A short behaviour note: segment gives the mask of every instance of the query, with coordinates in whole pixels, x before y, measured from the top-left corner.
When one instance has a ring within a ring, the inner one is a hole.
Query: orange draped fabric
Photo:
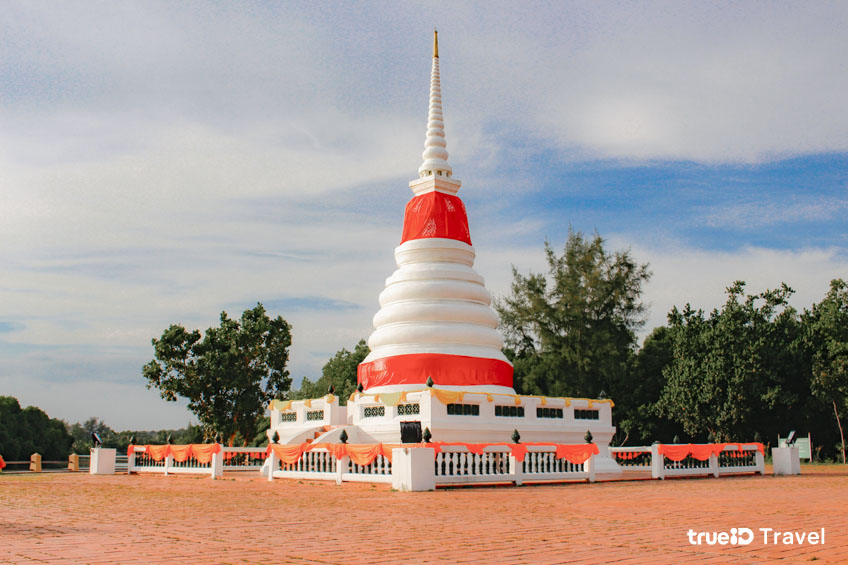
[[[164,445],[145,445],[145,451],[152,459],[156,461],[160,461],[166,458],[170,453],[170,445],[166,444]]]
[[[568,445],[558,444],[556,447],[556,457],[559,459],[565,459],[574,464],[580,464],[584,463],[593,455],[599,454],[599,448],[595,443],[586,444]]]
[[[382,444],[363,445],[345,444],[340,444],[346,446],[346,454],[354,463],[361,466],[365,466],[370,464],[375,460],[377,456],[382,454]]]
[[[737,443],[718,443],[716,444],[692,444],[670,445],[661,444],[658,448],[658,453],[673,461],[680,461],[690,455],[694,458],[703,461],[707,460],[712,455],[717,455],[723,452],[727,448],[732,448],[728,453],[733,457],[741,457],[743,454],[742,446],[753,446],[762,454],[764,454],[764,447],[762,443],[739,444]]]
[[[599,450],[596,444],[579,444],[573,445],[549,443],[523,443],[519,444],[502,442],[495,443],[432,442],[434,443],[387,444],[358,444],[324,443],[288,445],[270,444],[265,455],[273,453],[285,464],[295,464],[305,452],[315,449],[325,449],[340,460],[347,456],[359,466],[368,466],[380,455],[392,462],[392,449],[399,448],[415,448],[426,447],[434,449],[434,454],[442,453],[442,448],[448,446],[464,446],[470,453],[482,454],[488,446],[504,446],[509,448],[513,456],[520,462],[524,460],[528,451],[528,446],[538,446],[555,447],[556,458],[565,458],[576,464],[584,463],[591,455],[597,455]]]
[[[689,452],[693,458],[702,461],[708,460],[712,455],[716,454],[722,450],[724,446],[720,444],[707,444],[703,445],[697,444],[689,444]]]
[[[199,463],[206,464],[210,463],[212,458],[212,454],[221,452],[221,444],[194,444],[172,445],[166,444],[164,445],[145,445],[144,447],[147,454],[156,461],[160,461],[169,455],[173,456],[175,462],[184,462],[193,456]],[[129,445],[127,452],[130,458],[134,452],[137,446]],[[226,455],[232,456],[232,454],[228,453]]]
[[[6,467],[6,464],[1,455],[0,456],[0,470],[1,470]]]
[[[290,465],[296,463],[301,457],[303,452],[309,450],[303,447],[309,444],[284,445],[274,444],[270,444],[268,447],[280,461],[284,464]]]
[[[135,449],[135,445],[131,444],[127,446],[127,457],[130,458],[132,457]]]
[[[690,444],[670,445],[661,444],[658,448],[658,453],[673,461],[680,461],[686,458],[690,452]]]
[[[476,443],[454,442],[437,442],[426,445],[431,447],[438,446],[437,453],[441,451],[440,447],[447,446],[464,446],[469,452],[477,454],[482,454],[485,448],[489,445],[502,445],[500,444],[488,444]]]
[[[618,459],[625,460],[629,460],[634,459],[640,456],[651,452],[647,451],[640,452],[614,452],[614,456]]]
[[[184,462],[188,460],[191,455],[191,444],[187,444],[183,445],[170,445],[170,452],[175,462]]]
[[[509,444],[512,454],[518,462],[522,462],[526,456],[527,450],[527,444]]]
[[[190,444],[191,452],[197,461],[202,464],[207,464],[211,462],[213,454],[221,453],[221,445],[216,443],[216,444]]]

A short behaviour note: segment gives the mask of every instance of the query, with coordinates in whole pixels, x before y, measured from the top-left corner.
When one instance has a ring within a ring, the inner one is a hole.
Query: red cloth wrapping
[[[492,385],[513,387],[513,367],[505,361],[494,359],[434,353],[391,356],[360,364],[357,369],[357,378],[366,390],[373,387],[402,384],[417,384],[424,385],[430,376],[438,385],[463,386],[473,386]]]
[[[471,245],[470,234],[466,211],[463,203],[459,197],[434,191],[419,195],[410,200],[406,207],[401,244],[410,240],[428,238],[443,238],[457,240]]]
[[[3,459],[2,455],[0,455],[0,470],[1,470],[6,467],[6,464],[4,460]]]
[[[593,455],[599,454],[599,449],[597,445],[592,442],[587,444],[568,445],[560,444],[556,445],[556,457],[560,459],[564,458],[574,464],[583,464]]]
[[[135,445],[130,444],[127,448],[127,455],[128,459],[131,459],[133,455],[135,449]]]
[[[166,458],[170,453],[170,445],[166,444],[164,445],[145,445],[145,451],[152,459],[156,461],[160,461]]]

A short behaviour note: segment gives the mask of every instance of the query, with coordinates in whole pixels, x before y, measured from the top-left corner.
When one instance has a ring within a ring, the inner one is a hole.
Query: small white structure
[[[276,433],[281,444],[316,443],[337,443],[343,430],[351,443],[418,443],[428,430],[434,442],[508,443],[517,429],[522,442],[582,444],[588,431],[601,452],[593,459],[593,470],[599,473],[621,472],[608,449],[614,433],[610,400],[517,395],[513,387],[513,366],[502,352],[503,340],[483,277],[473,270],[475,251],[472,245],[465,206],[457,195],[462,183],[453,177],[445,142],[437,35],[435,35],[425,147],[417,178],[408,184],[414,195],[406,207],[401,242],[394,253],[398,269],[389,277],[379,298],[380,308],[373,320],[374,330],[368,341],[371,352],[358,368],[360,389],[342,407],[335,396],[302,401],[273,401],[269,439]]]
[[[113,448],[107,448],[98,447],[90,449],[90,474],[95,475],[110,475],[115,474],[117,451]]]
[[[772,448],[773,472],[774,476],[787,475],[801,475],[800,464],[800,451],[798,447],[776,447]]]
[[[404,448],[394,448],[392,454],[392,488],[401,491],[422,491],[435,490],[436,482],[436,477],[433,471],[435,455],[433,448],[418,448],[414,449]]]

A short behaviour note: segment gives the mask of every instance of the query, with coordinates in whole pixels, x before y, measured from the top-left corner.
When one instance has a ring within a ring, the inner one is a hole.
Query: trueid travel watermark
[[[815,531],[804,532],[800,531],[781,531],[770,528],[758,528],[757,533],[749,528],[743,527],[741,528],[732,528],[728,531],[714,532],[696,531],[690,528],[687,533],[688,540],[691,545],[732,545],[743,546],[751,544],[757,538],[762,539],[763,545],[800,545],[804,544],[815,545],[825,545],[825,528]]]

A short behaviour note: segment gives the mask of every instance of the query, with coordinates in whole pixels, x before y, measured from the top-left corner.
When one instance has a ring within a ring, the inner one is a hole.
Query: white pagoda
[[[371,352],[358,368],[359,389],[343,407],[334,395],[303,401],[273,401],[269,437],[276,433],[281,443],[338,442],[343,431],[352,443],[412,443],[427,439],[442,442],[490,443],[509,442],[517,429],[523,442],[582,443],[588,430],[601,451],[595,461],[597,472],[616,472],[620,470],[607,449],[616,429],[611,424],[612,401],[606,400],[517,395],[513,387],[513,367],[502,351],[503,341],[484,280],[473,268],[475,256],[465,206],[457,194],[462,182],[454,178],[446,147],[439,68],[438,35],[434,32],[429,111],[423,160],[416,179],[408,183],[414,195],[406,207],[401,241],[394,253],[398,269],[388,278],[379,298],[381,308],[373,318],[374,330],[368,341]]]

